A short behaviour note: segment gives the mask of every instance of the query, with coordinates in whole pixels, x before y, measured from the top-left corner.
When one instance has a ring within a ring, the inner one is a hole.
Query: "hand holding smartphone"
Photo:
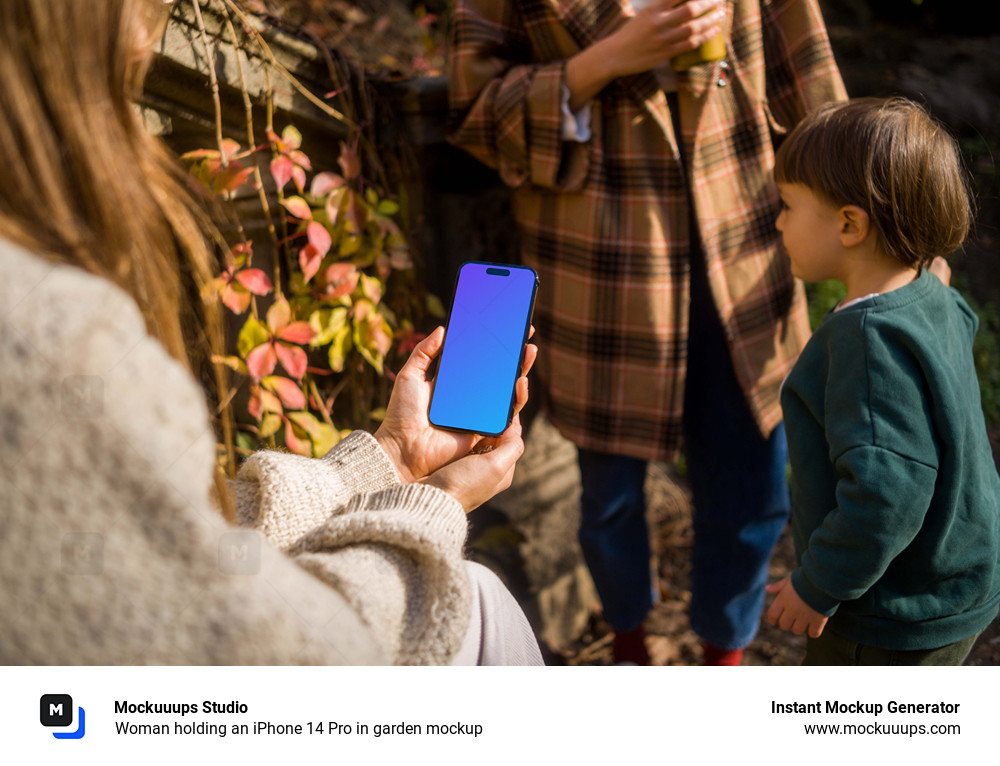
[[[429,422],[438,428],[498,437],[509,425],[513,416],[515,383],[519,375],[528,336],[538,279],[533,269],[507,264],[469,262],[460,267],[429,409]]]

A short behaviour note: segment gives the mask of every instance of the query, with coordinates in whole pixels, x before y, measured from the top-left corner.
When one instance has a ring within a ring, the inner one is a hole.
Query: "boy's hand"
[[[945,286],[950,285],[951,270],[949,265],[944,258],[937,256],[928,267],[929,271],[940,279]]]
[[[829,618],[808,606],[799,596],[792,585],[790,575],[777,582],[766,586],[766,592],[777,595],[767,612],[766,616],[769,623],[798,635],[808,634],[810,638],[818,638],[822,633]]]

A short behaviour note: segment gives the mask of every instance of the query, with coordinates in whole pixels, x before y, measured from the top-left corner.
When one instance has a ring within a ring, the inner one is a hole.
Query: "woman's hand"
[[[610,35],[598,41],[568,61],[566,72],[566,83],[570,93],[570,110],[577,111],[614,79],[654,69],[676,56],[696,48],[721,32],[726,15],[723,0],[654,0]]]
[[[438,487],[456,499],[468,513],[511,485],[516,463],[523,453],[524,447],[519,415],[515,415],[511,424],[498,439],[496,446],[488,451],[469,454],[435,471],[424,479],[423,483]]]
[[[694,49],[720,32],[726,15],[721,0],[654,0],[608,38],[613,44],[606,49],[612,54],[612,65],[616,67],[616,77],[652,70],[680,54]]]
[[[439,327],[417,345],[396,379],[383,422],[374,435],[393,462],[402,482],[407,483],[425,478],[439,469],[467,455],[483,438],[477,435],[453,432],[433,427],[428,418],[431,389],[428,373],[433,361],[440,354],[444,338],[444,327]],[[515,413],[520,412],[528,398],[527,374],[536,359],[538,349],[534,344],[527,344],[520,376],[515,385]]]

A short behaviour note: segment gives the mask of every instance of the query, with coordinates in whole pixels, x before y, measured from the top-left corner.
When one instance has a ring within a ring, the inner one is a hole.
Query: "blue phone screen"
[[[429,413],[430,421],[437,426],[491,435],[499,434],[507,427],[513,394],[530,319],[537,277],[532,269],[501,264],[466,263],[460,269]]]

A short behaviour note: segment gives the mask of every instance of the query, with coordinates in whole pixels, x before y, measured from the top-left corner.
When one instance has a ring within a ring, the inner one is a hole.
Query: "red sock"
[[[744,649],[740,648],[729,650],[720,648],[706,642],[702,642],[703,656],[702,665],[707,666],[740,666]]]
[[[650,666],[650,659],[645,644],[645,633],[643,625],[628,631],[615,633],[613,641],[613,657],[616,664],[631,663],[642,666]]]

